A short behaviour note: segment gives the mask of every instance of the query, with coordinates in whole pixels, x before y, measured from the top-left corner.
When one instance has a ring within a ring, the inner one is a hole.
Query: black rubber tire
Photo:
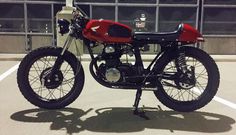
[[[166,92],[162,86],[156,91],[154,93],[161,103],[162,103],[166,106],[176,111],[185,112],[191,112],[203,107],[211,101],[215,95],[218,89],[220,80],[220,76],[218,68],[215,62],[207,53],[202,50],[192,47],[184,47],[186,55],[194,58],[201,62],[204,66],[207,71],[208,75],[208,83],[204,91],[201,95],[197,100],[189,101],[179,101],[174,99],[166,93]],[[155,66],[157,72],[162,73],[168,63],[175,59],[175,57],[176,57],[174,53],[168,52],[163,55]]]
[[[25,98],[32,104],[41,108],[50,109],[58,109],[63,108],[68,105],[72,103],[80,94],[83,88],[84,84],[84,72],[83,68],[81,64],[73,54],[68,51],[65,51],[63,59],[70,65],[74,73],[76,73],[79,64],[80,68],[79,73],[75,76],[74,80],[74,84],[69,92],[63,97],[57,100],[50,101],[46,101],[42,99],[39,95],[37,95],[31,87],[28,78],[30,69],[33,63],[39,59],[40,58],[46,56],[59,56],[62,50],[62,48],[47,47],[42,47],[31,52],[22,60],[19,66],[19,68],[17,72],[17,81],[20,91]]]

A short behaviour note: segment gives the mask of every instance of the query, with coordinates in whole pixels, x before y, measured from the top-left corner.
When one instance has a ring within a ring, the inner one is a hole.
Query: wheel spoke
[[[39,59],[39,61],[41,61],[44,65],[43,70],[47,69],[48,67],[52,67],[53,66],[50,62],[51,57],[48,58],[48,56],[45,58],[41,58],[44,60]],[[48,61],[48,59],[49,59],[49,60]]]
[[[197,78],[196,76],[196,80],[200,79],[199,78],[203,79],[208,80],[208,77],[200,76],[200,74]]]
[[[208,75],[206,69],[204,69],[199,73],[195,73],[196,76],[197,74],[196,80],[198,80],[200,78],[208,80]]]
[[[40,72],[39,74],[40,70],[36,68],[34,64],[31,66],[36,70],[30,70],[32,71],[36,71],[36,72],[38,76],[39,78],[40,76]]]
[[[43,64],[44,63],[43,69],[44,71],[47,67],[47,65],[46,62],[45,64],[43,60],[39,59],[39,62],[40,60]],[[47,57],[46,56],[46,58],[47,58]]]
[[[177,90],[177,94],[176,94],[172,97],[175,98],[177,96],[178,98],[176,99],[179,99],[179,94],[180,90]]]
[[[51,96],[49,96],[53,98],[51,99],[56,99],[58,98],[54,95],[55,89],[53,89],[51,93]]]
[[[189,95],[192,95],[192,100],[198,99],[196,98],[200,96],[199,95],[195,93],[191,88],[190,90],[188,90]],[[190,99],[190,101],[191,101],[191,100]]]
[[[204,86],[202,86],[197,80],[197,85],[196,85],[199,91],[202,92],[201,95],[205,89]],[[199,88],[200,88],[200,89],[199,90]]]
[[[61,92],[59,93],[63,94],[63,97],[68,93],[70,92],[68,90],[64,90],[63,88],[63,84],[62,86],[61,84],[60,89],[56,88]]]
[[[34,82],[33,83],[39,80],[39,77],[37,76],[31,79],[29,79],[30,84],[33,84],[30,82]]]
[[[180,90],[180,98],[181,96],[183,100],[181,101],[185,101],[184,97],[184,93],[187,91],[184,91]]]
[[[54,96],[54,100],[55,99],[57,99],[54,95],[54,93],[55,89],[47,89],[48,93],[45,97],[46,100],[52,100]],[[49,96],[49,97],[48,98],[48,96]]]
[[[165,69],[166,71],[171,70],[173,71],[174,69],[174,65],[173,67],[172,62],[171,62],[168,64],[167,65]]]
[[[39,96],[43,97],[42,96],[42,92],[48,90],[41,85],[39,86],[40,87],[32,88],[36,93],[39,93]],[[38,91],[35,91],[36,90]]]
[[[29,81],[29,82],[31,86],[36,83],[36,82],[40,84],[39,77],[35,77],[34,79],[30,80]]]
[[[69,84],[71,83],[67,83],[67,85],[71,88],[73,87]]]
[[[72,69],[71,66],[70,68],[68,63],[67,62],[67,66],[65,70],[61,70],[64,71],[64,77],[66,77],[66,75],[67,75],[69,71],[72,71],[70,69]],[[69,69],[67,68],[69,67]]]
[[[172,95],[172,93],[174,89],[173,87],[168,87],[168,90],[166,90],[169,95]],[[170,91],[170,92],[169,91]],[[168,92],[169,92],[169,93]]]

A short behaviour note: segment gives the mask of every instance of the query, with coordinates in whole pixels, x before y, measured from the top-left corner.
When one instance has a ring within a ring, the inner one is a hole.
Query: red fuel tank
[[[83,31],[83,36],[92,41],[100,42],[105,43],[130,43],[132,39],[132,32],[131,28],[123,24],[116,22],[115,22],[108,20],[90,20],[87,24],[85,29]]]

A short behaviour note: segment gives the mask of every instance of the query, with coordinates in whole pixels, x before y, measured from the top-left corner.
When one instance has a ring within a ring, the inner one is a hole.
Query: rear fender
[[[201,35],[199,31],[198,31],[194,28],[191,26],[187,24],[183,24],[182,23],[183,27],[182,31],[178,40],[182,42],[193,43],[199,42],[203,42],[204,40],[203,36]]]

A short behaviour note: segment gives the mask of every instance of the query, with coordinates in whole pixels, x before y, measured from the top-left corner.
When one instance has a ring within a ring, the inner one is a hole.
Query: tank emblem
[[[95,32],[97,32],[97,29],[101,27],[99,26],[94,26],[96,27],[92,27],[91,30]]]

